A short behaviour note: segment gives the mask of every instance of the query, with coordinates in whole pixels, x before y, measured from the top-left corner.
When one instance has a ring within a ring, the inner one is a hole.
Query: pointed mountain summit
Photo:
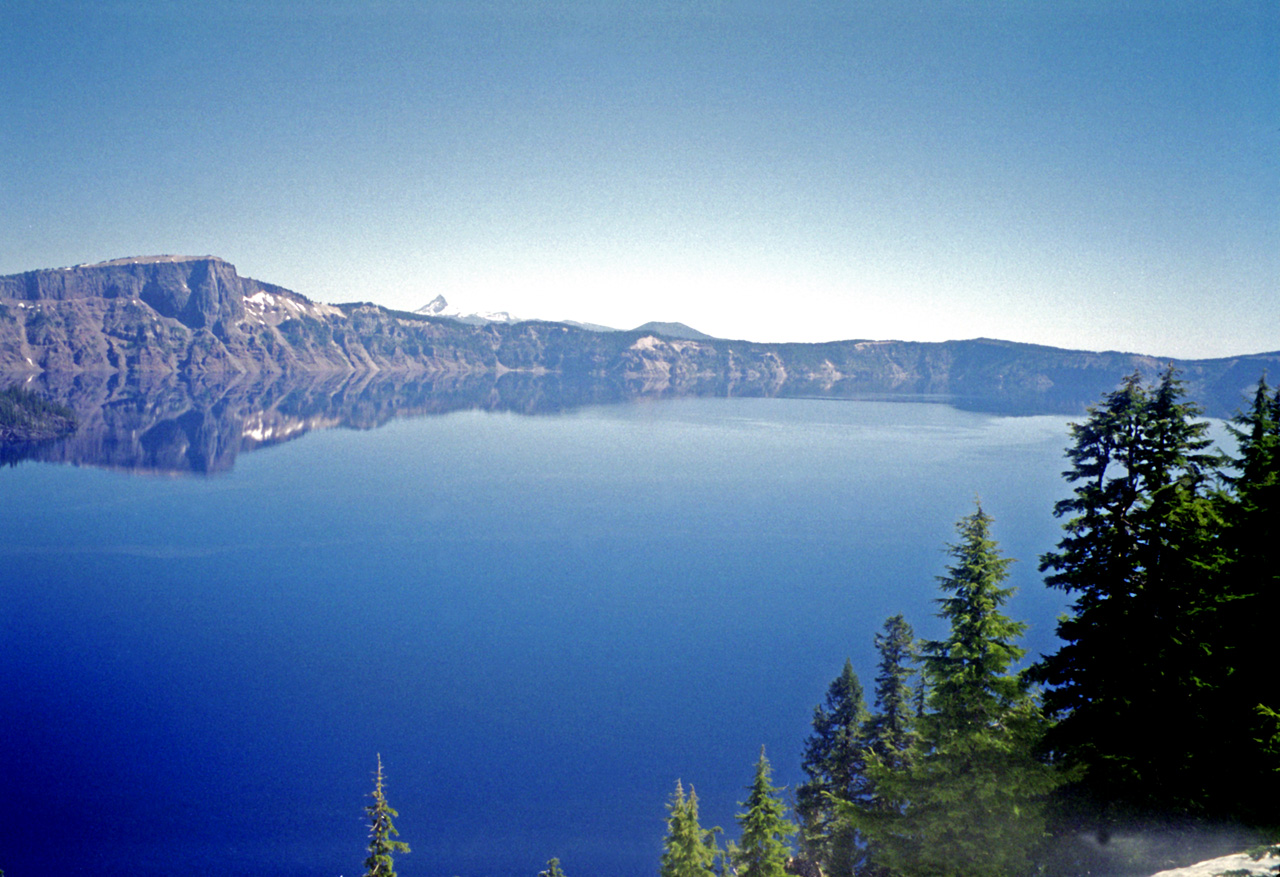
[[[504,323],[511,324],[523,322],[524,318],[516,317],[505,311],[481,311],[467,312],[456,306],[450,305],[443,295],[438,295],[428,303],[413,312],[422,315],[448,318],[470,325],[482,325],[490,323]]]
[[[413,313],[427,316],[449,318],[468,325],[480,326],[492,323],[513,324],[533,320],[548,322],[556,322],[593,332],[612,332],[618,330],[606,326],[566,319],[554,320],[532,317],[517,317],[506,311],[466,311],[460,307],[451,305],[443,295],[438,295],[425,305],[417,309]]]
[[[414,311],[414,313],[432,316],[438,316],[443,314],[448,310],[449,306],[447,301],[443,295],[438,295],[422,307]]]

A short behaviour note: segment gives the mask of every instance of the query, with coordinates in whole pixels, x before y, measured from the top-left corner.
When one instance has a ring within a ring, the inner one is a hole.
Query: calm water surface
[[[400,875],[534,875],[555,855],[571,877],[653,875],[658,867],[667,798],[678,778],[697,787],[705,823],[730,829],[760,745],[766,745],[779,782],[793,786],[812,709],[848,656],[870,690],[876,661],[871,639],[888,615],[904,611],[920,635],[941,635],[932,602],[955,524],[980,495],[1021,589],[1010,611],[1032,625],[1026,643],[1034,653],[1052,648],[1052,624],[1064,601],[1041,586],[1035,559],[1057,541],[1066,417],[1005,418],[924,403],[692,399],[595,408],[542,417],[473,412],[400,420],[373,431],[328,430],[238,458],[232,471],[209,478],[169,478],[28,462],[0,472],[0,682],[5,712],[0,754],[0,866],[9,874],[359,875],[367,836],[361,819],[377,752],[382,754],[399,829],[414,851],[396,860]]]

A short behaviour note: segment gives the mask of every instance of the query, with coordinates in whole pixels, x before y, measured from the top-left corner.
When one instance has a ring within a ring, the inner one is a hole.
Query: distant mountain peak
[[[414,312],[420,314],[435,316],[444,314],[448,310],[449,306],[447,301],[443,295],[438,295],[425,305]]]
[[[473,325],[482,325],[488,323],[506,323],[510,324],[522,322],[523,318],[513,316],[507,311],[468,311],[450,304],[443,295],[438,295],[429,302],[413,312],[427,316],[444,317]]]
[[[694,340],[705,341],[716,340],[715,338],[680,322],[672,322],[650,321],[632,330],[636,332],[647,332],[681,340]]]
[[[443,295],[437,295],[425,305],[417,309],[413,313],[427,316],[448,318],[470,325],[483,325],[491,323],[499,323],[512,324],[534,320],[545,322],[556,322],[593,332],[613,332],[618,330],[603,325],[566,319],[560,320],[549,320],[533,317],[517,317],[506,311],[468,311],[463,308],[450,304]]]

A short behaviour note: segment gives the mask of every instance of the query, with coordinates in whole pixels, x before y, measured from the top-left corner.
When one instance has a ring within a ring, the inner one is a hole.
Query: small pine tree
[[[546,870],[539,872],[538,877],[567,877],[560,866],[560,860],[554,857],[548,860]]]
[[[364,863],[366,870],[364,877],[397,877],[393,867],[392,853],[407,853],[411,851],[407,843],[393,839],[399,835],[392,822],[392,818],[400,815],[388,803],[385,796],[383,769],[379,753],[377,757],[377,770],[372,804],[365,807],[370,827],[370,840],[367,848],[369,854]]]
[[[736,862],[739,877],[784,877],[786,865],[791,853],[788,839],[797,832],[797,827],[786,818],[784,804],[778,793],[781,789],[771,786],[771,768],[762,746],[753,782],[748,788],[749,796],[742,804],[747,810],[737,816],[742,832]]]
[[[679,779],[668,807],[668,832],[664,842],[660,873],[662,877],[710,877],[714,876],[718,850],[713,836],[719,829],[704,829],[700,826],[698,814],[698,799],[692,785],[687,799]]]

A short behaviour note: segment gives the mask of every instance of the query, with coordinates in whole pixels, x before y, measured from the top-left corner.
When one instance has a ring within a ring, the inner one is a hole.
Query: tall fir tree
[[[1002,586],[1013,559],[1002,557],[990,533],[991,518],[979,506],[973,514],[962,519],[957,528],[962,541],[948,547],[954,563],[937,583],[947,595],[938,599],[941,617],[950,623],[950,633],[945,641],[926,641],[923,645],[925,671],[931,682],[930,700],[933,716],[931,724],[934,740],[995,724],[1015,701],[1023,699],[1024,685],[1010,670],[1026,652],[1015,643],[1027,626],[1012,620],[1000,611],[1010,598],[1014,589]]]
[[[395,877],[393,854],[411,852],[406,843],[394,839],[399,835],[391,819],[400,815],[387,802],[384,791],[383,768],[379,753],[377,757],[377,769],[372,804],[365,807],[370,829],[370,839],[367,849],[369,854],[364,863],[366,869],[365,877]]]
[[[1218,746],[1229,763],[1218,772],[1224,783],[1232,787],[1236,812],[1227,814],[1252,825],[1280,825],[1280,799],[1269,790],[1280,786],[1280,675],[1276,671],[1275,624],[1280,615],[1280,452],[1280,389],[1272,390],[1262,376],[1249,408],[1235,417],[1231,429],[1237,443],[1236,454],[1227,464],[1236,474],[1226,477],[1231,490],[1222,496],[1226,532],[1223,541],[1227,557],[1225,573],[1229,599],[1219,631],[1221,639],[1215,645],[1233,670],[1220,688],[1218,714],[1225,735]],[[1242,776],[1259,776],[1260,783],[1238,783]],[[1215,797],[1228,798],[1226,789]]]
[[[714,840],[717,829],[703,829],[699,823],[698,802],[695,789],[691,786],[687,798],[678,779],[675,791],[668,805],[667,833],[664,843],[660,872],[661,877],[713,877],[719,850]]]
[[[1149,390],[1135,373],[1093,409],[1084,423],[1072,426],[1071,467],[1064,475],[1074,487],[1072,496],[1055,505],[1066,535],[1040,563],[1047,585],[1076,595],[1070,611],[1057,625],[1062,647],[1033,668],[1032,677],[1051,686],[1045,695],[1046,708],[1057,720],[1045,742],[1057,761],[1079,773],[1064,799],[1088,820],[1125,821],[1151,815],[1207,816],[1213,807],[1211,793],[1214,692],[1230,669],[1212,649],[1226,596],[1219,579],[1221,522],[1208,485],[1220,458],[1208,452],[1207,427],[1197,407],[1183,399],[1183,384],[1170,367]]]
[[[953,563],[939,583],[946,596],[939,599],[941,617],[951,625],[948,639],[923,644],[925,671],[929,684],[928,709],[919,720],[919,735],[914,751],[897,766],[873,755],[867,767],[881,805],[853,809],[851,815],[869,836],[874,868],[904,877],[1015,877],[1033,872],[1032,856],[1044,836],[1043,802],[1054,783],[1053,772],[1033,755],[1044,729],[1038,703],[1014,669],[1024,652],[1015,642],[1026,626],[1007,617],[1002,610],[1014,590],[1003,585],[1011,561],[1001,556],[990,534],[990,518],[980,507],[957,525],[961,540],[949,548]]]
[[[879,656],[875,695],[875,711],[865,722],[862,735],[868,748],[863,762],[865,795],[859,805],[864,811],[877,811],[883,814],[894,814],[896,804],[878,789],[868,769],[867,758],[874,759],[879,769],[891,774],[905,772],[911,764],[916,748],[918,719],[924,712],[923,699],[925,687],[923,682],[913,687],[910,681],[916,674],[914,666],[919,657],[913,630],[902,615],[898,614],[886,620],[882,632],[875,635],[874,644]],[[862,835],[863,849],[859,877],[887,877],[892,872],[880,863],[874,841]],[[846,819],[853,826],[857,820]]]
[[[762,746],[747,800],[741,804],[747,809],[737,816],[741,829],[740,841],[735,853],[736,877],[783,877],[791,852],[789,838],[797,832],[797,827],[786,818],[786,808],[779,794],[780,790],[771,785],[771,768]]]
[[[862,731],[868,717],[861,685],[848,658],[841,673],[829,686],[824,703],[815,707],[812,722],[812,732],[805,742],[802,764],[807,780],[796,788],[796,813],[800,823],[800,851],[803,862],[817,865],[823,873],[832,877],[852,877],[860,868],[863,858],[863,845],[855,828],[846,820],[838,816],[836,802],[859,800],[868,794],[864,752],[867,746]]]
[[[902,615],[898,614],[886,620],[882,632],[875,635],[874,644],[879,656],[875,695],[875,712],[867,721],[864,734],[868,747],[890,770],[899,770],[905,767],[915,740],[914,728],[917,715],[923,711],[922,705],[917,707],[916,697],[925,690],[922,684],[915,690],[910,681],[915,674],[913,666],[918,657],[913,630]]]

